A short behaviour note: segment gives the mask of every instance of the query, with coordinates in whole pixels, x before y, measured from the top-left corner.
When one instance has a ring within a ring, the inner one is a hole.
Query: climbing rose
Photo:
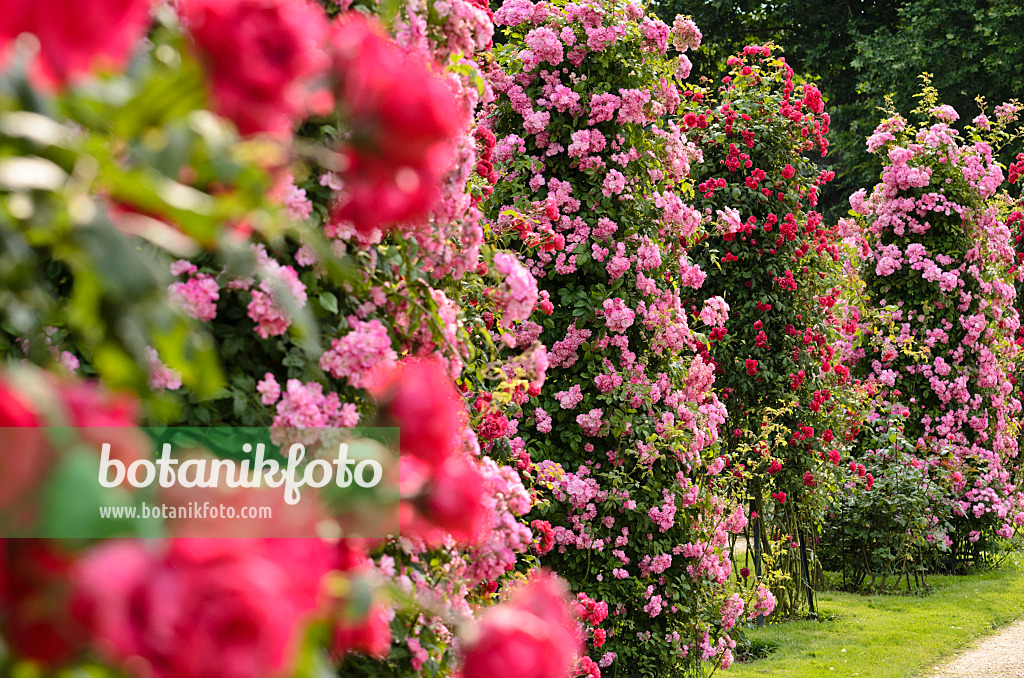
[[[564,584],[550,573],[533,574],[531,580],[512,594],[507,603],[490,608],[482,617],[477,638],[465,648],[463,678],[492,678],[496,676],[515,676],[519,678],[563,678],[568,675],[580,648],[570,600]]]
[[[401,427],[401,452],[412,456],[431,467],[439,467],[450,454],[463,427],[464,408],[459,395],[440,361],[435,358],[409,361],[376,370],[367,380],[367,388],[378,402],[385,420]]]
[[[78,80],[97,69],[121,69],[137,44],[145,34],[150,21],[149,14],[151,0],[56,0],[11,0],[4,3],[0,16],[0,68],[5,64],[13,40],[23,33],[32,33],[39,40],[39,54],[30,69],[30,75],[37,84],[60,87]]]
[[[476,542],[484,525],[485,509],[483,502],[484,478],[474,461],[466,455],[458,455],[447,458],[437,469],[431,483],[431,487],[423,507],[423,517],[435,526],[450,534],[460,543],[469,544]]]
[[[76,591],[71,608],[93,634],[95,646],[112,662],[143,662],[148,674],[158,678],[262,678],[289,673],[302,634],[302,623],[318,610],[320,582],[332,565],[332,551],[326,542],[314,539],[181,539],[172,541],[162,552],[146,541],[109,542],[90,551],[78,565],[72,580]]]
[[[40,423],[31,404],[13,388],[0,379],[0,477],[3,481],[0,485],[0,512],[14,504],[44,476],[52,457],[41,431],[34,430]]]
[[[336,95],[351,132],[347,145],[343,149],[342,195],[335,207],[334,219],[349,222],[361,233],[424,218],[437,200],[440,180],[453,158],[452,140],[459,130],[463,119],[449,84],[433,72],[421,57],[401,51],[376,23],[352,11],[336,25],[331,35],[332,71],[337,76]]]
[[[321,48],[327,29],[326,20],[321,10],[307,0],[180,0],[177,6],[183,21],[208,71],[214,111],[233,121],[242,135],[261,133],[290,134],[292,125],[306,113],[309,80],[326,65]]]

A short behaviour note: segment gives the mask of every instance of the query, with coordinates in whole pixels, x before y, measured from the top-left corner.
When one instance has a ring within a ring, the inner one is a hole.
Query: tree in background
[[[829,166],[837,177],[822,193],[821,211],[831,223],[847,213],[846,197],[860,186],[873,184],[879,175],[862,143],[873,131],[882,95],[894,93],[898,107],[910,108],[912,91],[908,85],[923,71],[938,73],[934,83],[942,100],[964,113],[974,110],[977,95],[1002,102],[1024,93],[1024,46],[1018,37],[1024,33],[1024,9],[1015,0],[930,0],[817,2],[812,0],[785,0],[763,3],[744,0],[708,0],[696,3],[663,0],[656,5],[661,17],[670,17],[681,11],[690,12],[706,34],[706,53],[695,67],[695,77],[720,78],[724,73],[724,58],[751,43],[777,42],[797,74],[814,80],[822,91],[833,117]],[[999,156],[1006,165],[1013,156]]]

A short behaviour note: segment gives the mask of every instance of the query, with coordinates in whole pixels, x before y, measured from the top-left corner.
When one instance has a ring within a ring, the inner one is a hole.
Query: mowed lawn
[[[924,596],[867,596],[835,592],[821,592],[818,597],[821,622],[810,621],[781,624],[746,631],[753,643],[774,645],[775,649],[767,658],[737,664],[720,675],[735,678],[754,676],[783,676],[795,678],[817,678],[825,676],[858,676],[862,678],[896,678],[922,675],[969,646],[972,642],[1024,616],[1024,553],[1010,554],[999,569],[962,577],[929,577],[932,593]]]

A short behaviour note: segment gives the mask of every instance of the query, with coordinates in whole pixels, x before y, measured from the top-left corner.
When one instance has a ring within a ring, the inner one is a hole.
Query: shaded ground
[[[983,676],[987,678],[1024,678],[1024,622],[1019,622],[982,641],[947,664],[928,674],[929,678],[974,678]]]

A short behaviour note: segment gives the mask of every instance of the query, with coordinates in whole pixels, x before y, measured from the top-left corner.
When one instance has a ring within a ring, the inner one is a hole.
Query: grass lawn
[[[753,642],[775,645],[775,649],[768,657],[747,663],[738,663],[720,675],[730,678],[745,678],[749,676],[785,676],[795,678],[816,678],[828,676],[858,676],[862,678],[894,678],[920,675],[969,646],[972,641],[1024,616],[1024,553],[1012,554],[998,570],[962,577],[929,577],[932,593],[926,596],[865,596],[835,592],[819,593],[819,613],[825,622],[794,622],[746,631]]]

